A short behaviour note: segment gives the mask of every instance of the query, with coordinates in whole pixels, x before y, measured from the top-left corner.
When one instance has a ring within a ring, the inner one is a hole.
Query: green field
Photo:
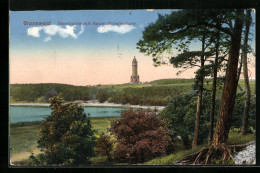
[[[27,123],[21,123],[11,124],[10,127],[10,152],[11,156],[15,154],[17,154],[21,152],[32,152],[33,150],[37,145],[37,141],[39,137],[40,122],[29,122]],[[106,132],[106,131],[109,126],[109,122],[116,118],[111,117],[108,118],[91,118],[92,125],[93,127],[96,131],[95,135],[98,137],[102,132]]]
[[[23,123],[11,124],[10,127],[10,134],[9,139],[10,143],[9,144],[11,157],[14,153],[15,154],[22,152],[32,152],[33,148],[37,145],[37,141],[39,137],[40,122],[32,122],[30,123]]]

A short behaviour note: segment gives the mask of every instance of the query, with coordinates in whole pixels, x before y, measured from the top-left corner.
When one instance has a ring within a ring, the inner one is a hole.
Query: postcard
[[[9,118],[9,167],[78,167],[109,166],[138,166],[213,165],[255,165],[256,159],[255,135],[256,131],[255,52],[255,9],[144,9],[140,10],[71,10],[49,11],[10,11],[9,79],[10,83]]]

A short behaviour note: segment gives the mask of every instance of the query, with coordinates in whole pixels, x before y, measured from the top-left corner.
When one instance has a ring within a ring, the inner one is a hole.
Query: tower
[[[131,83],[139,83],[139,76],[137,72],[137,64],[138,66],[137,61],[135,57],[134,58],[132,62],[132,70]]]

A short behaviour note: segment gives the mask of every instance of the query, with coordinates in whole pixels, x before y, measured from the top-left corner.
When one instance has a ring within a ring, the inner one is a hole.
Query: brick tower
[[[132,70],[131,83],[139,83],[139,76],[137,72],[137,61],[135,57],[134,58],[132,62]]]

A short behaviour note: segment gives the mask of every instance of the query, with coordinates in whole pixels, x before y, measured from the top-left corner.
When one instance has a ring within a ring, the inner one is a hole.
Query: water
[[[50,115],[51,115],[51,109],[48,107],[42,107],[24,106],[26,107],[18,106],[10,106],[10,123],[27,122],[40,121],[44,120],[44,118]],[[84,111],[88,116],[88,113],[90,113],[90,117],[107,117],[120,116],[121,114],[121,110],[125,109],[124,108],[106,107],[84,107]]]

